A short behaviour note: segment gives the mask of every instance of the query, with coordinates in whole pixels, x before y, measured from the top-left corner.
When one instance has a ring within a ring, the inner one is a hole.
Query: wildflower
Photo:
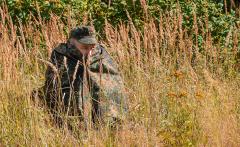
[[[184,75],[182,71],[180,71],[178,70],[174,72],[173,76],[175,76],[177,78],[183,78]]]
[[[167,95],[167,96],[172,97],[177,97],[177,94],[173,92],[169,92]]]
[[[187,92],[185,91],[181,91],[179,95],[177,96],[181,98],[182,97],[186,97],[187,96]]]
[[[204,98],[204,96],[203,92],[199,91],[197,91],[195,95],[196,99],[200,100]]]

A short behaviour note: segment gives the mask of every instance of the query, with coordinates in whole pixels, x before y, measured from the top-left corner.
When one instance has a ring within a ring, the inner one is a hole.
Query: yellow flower
[[[185,91],[181,91],[178,96],[179,97],[186,97],[187,96],[187,92]]]
[[[167,96],[172,97],[177,97],[177,94],[173,92],[169,92],[167,95]]]
[[[175,76],[177,78],[183,78],[184,75],[182,71],[180,71],[178,70],[174,72],[173,76]]]
[[[199,100],[204,98],[204,96],[203,92],[199,91],[197,91],[195,95],[198,100],[199,98]]]

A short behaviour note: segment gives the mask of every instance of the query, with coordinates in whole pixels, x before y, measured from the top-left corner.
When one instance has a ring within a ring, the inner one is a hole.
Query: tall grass
[[[197,24],[196,15],[192,15],[195,25],[191,30],[186,30],[182,24],[182,14],[180,10],[162,14],[160,18],[160,23],[156,23],[150,16],[146,20],[142,31],[135,28],[129,17],[129,24],[120,24],[115,28],[105,21],[105,38],[101,40],[118,64],[122,74],[128,94],[129,114],[126,121],[121,129],[111,132],[107,128],[83,130],[76,128],[72,131],[62,128],[58,128],[52,123],[50,115],[43,106],[37,105],[30,100],[31,91],[43,85],[46,66],[44,61],[48,60],[52,50],[57,44],[66,40],[68,30],[78,24],[70,18],[67,25],[63,24],[54,14],[49,22],[44,22],[37,18],[23,27],[20,21],[18,26],[13,24],[6,7],[2,6],[0,10],[0,30],[2,34],[0,40],[0,145],[13,145],[26,146],[30,145],[71,146],[81,145],[114,146],[228,146],[240,146],[239,118],[240,108],[240,76],[237,70],[238,63],[234,62],[237,56],[239,32],[237,27],[233,25],[223,46],[212,41],[211,33],[208,29],[207,20],[203,20],[201,28]],[[200,45],[195,37],[200,33],[204,37]]]

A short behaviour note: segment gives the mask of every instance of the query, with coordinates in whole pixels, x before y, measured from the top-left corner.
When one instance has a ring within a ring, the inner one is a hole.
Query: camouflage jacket
[[[48,65],[45,77],[46,77],[46,81],[44,87],[45,99],[48,105],[55,113],[56,114],[63,114],[67,116],[78,116],[82,119],[86,120],[90,120],[94,122],[98,120],[104,121],[104,122],[115,119],[122,119],[127,109],[126,96],[124,90],[123,82],[118,70],[115,64],[110,56],[103,46],[98,44],[92,51],[91,55],[85,60],[74,47],[66,43],[62,43],[52,51],[50,62],[51,64]]]

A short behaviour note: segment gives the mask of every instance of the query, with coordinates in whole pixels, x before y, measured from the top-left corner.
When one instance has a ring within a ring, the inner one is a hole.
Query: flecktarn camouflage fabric
[[[90,56],[86,57],[81,56],[74,46],[63,43],[52,51],[51,59],[46,72],[46,81],[44,87],[45,100],[48,106],[57,118],[69,117],[71,116],[78,117],[86,122],[105,123],[123,120],[127,111],[126,95],[123,82],[116,65],[108,53],[103,46],[98,44],[92,51]]]

